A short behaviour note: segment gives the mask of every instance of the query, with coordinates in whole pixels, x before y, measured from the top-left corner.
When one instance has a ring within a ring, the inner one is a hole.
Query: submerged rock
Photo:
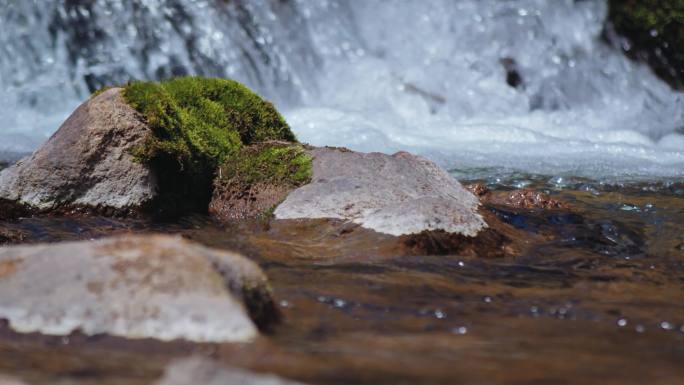
[[[465,186],[469,191],[478,196],[481,202],[486,204],[504,206],[520,209],[568,209],[569,205],[566,203],[553,198],[547,194],[537,190],[531,189],[520,189],[508,191],[491,191],[482,184],[478,183]]]
[[[310,151],[313,158],[312,182],[295,190],[274,211],[276,219],[300,219],[329,218],[347,220],[378,232],[397,236],[438,230],[469,236],[475,236],[488,225],[478,212],[479,200],[445,171],[426,159],[404,152],[388,155],[377,153],[360,153],[338,148],[315,148]]]
[[[11,202],[39,211],[49,211],[63,208],[86,207],[94,209],[111,209],[123,211],[140,208],[149,203],[155,195],[156,185],[155,179],[149,168],[135,161],[129,150],[140,144],[150,131],[142,121],[140,115],[123,100],[120,89],[113,88],[93,97],[78,108],[43,146],[30,156],[0,172],[0,201]]]
[[[168,366],[163,377],[153,385],[186,385],[190,384],[209,385],[303,385],[300,383],[283,379],[273,375],[258,374],[241,369],[223,366],[215,362],[200,358],[187,358],[173,363]]]
[[[238,254],[211,249],[173,236],[150,235],[117,237],[95,241],[0,248],[0,317],[7,320],[11,328],[18,332],[38,332],[51,335],[66,335],[78,331],[88,335],[104,333],[129,338],[183,339],[200,342],[231,342],[252,340],[258,335],[257,324],[266,327],[278,318],[265,275],[256,264]]]

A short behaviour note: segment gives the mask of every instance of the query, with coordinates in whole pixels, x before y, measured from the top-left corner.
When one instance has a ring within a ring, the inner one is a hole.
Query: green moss
[[[684,0],[609,0],[609,20],[617,33],[627,38],[633,46],[626,52],[630,57],[648,62],[657,74],[675,88],[684,88],[684,24]]]
[[[160,196],[159,207],[167,209],[186,210],[206,209],[211,195],[211,184],[217,167],[230,157],[238,154],[243,146],[270,140],[297,141],[288,125],[272,104],[264,100],[240,83],[225,79],[190,77],[182,77],[159,82],[131,82],[124,87],[123,95],[128,104],[142,114],[154,134],[133,152],[139,161],[151,165],[159,178]]]
[[[302,145],[283,142],[266,142],[259,145],[247,147],[227,159],[220,168],[220,178],[228,184],[249,186],[259,183],[264,183],[295,188],[305,184],[311,180],[312,172],[312,159]]]

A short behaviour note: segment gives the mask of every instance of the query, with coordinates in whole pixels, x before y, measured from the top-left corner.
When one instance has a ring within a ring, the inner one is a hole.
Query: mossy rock
[[[653,69],[656,74],[676,89],[684,89],[684,0],[609,0],[609,15],[608,20],[618,34],[628,39],[631,47],[625,51],[630,58],[647,62]]]
[[[301,144],[278,141],[269,141],[243,148],[240,152],[228,157],[220,167],[214,185],[214,195],[210,205],[210,212],[221,219],[228,220],[234,219],[270,217],[273,209],[293,190],[310,182],[312,175],[312,157]]]
[[[191,77],[182,77],[159,82],[146,82],[138,81],[127,84],[124,88],[123,95],[127,103],[141,113],[153,134],[140,146],[133,151],[137,160],[151,166],[157,176],[159,185],[159,196],[156,211],[172,215],[181,212],[206,210],[212,193],[212,184],[217,168],[229,158],[234,158],[245,146],[272,140],[296,142],[296,138],[283,118],[271,103],[263,99],[240,83],[226,79]]]

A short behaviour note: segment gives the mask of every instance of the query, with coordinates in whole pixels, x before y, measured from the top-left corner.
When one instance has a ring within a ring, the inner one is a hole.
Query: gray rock
[[[7,319],[11,328],[18,332],[38,332],[50,335],[67,335],[75,331],[90,335],[103,333],[130,338],[154,338],[162,340],[183,339],[200,342],[231,342],[252,340],[258,333],[247,309],[266,309],[261,305],[273,303],[265,275],[256,264],[238,254],[207,248],[176,236],[148,235],[144,236],[127,236],[91,241],[0,248],[0,318]]]
[[[27,384],[15,378],[7,376],[1,375],[0,376],[0,385],[25,385]]]
[[[271,375],[256,374],[245,370],[223,366],[211,361],[200,358],[189,358],[174,362],[168,366],[162,379],[161,379],[153,385],[186,385],[190,384],[201,385],[301,385],[301,383],[290,381]]]
[[[351,221],[378,232],[394,235],[414,234],[427,230],[438,230],[470,236],[474,236],[487,225],[478,212],[479,200],[444,170],[426,159],[404,152],[388,155],[377,153],[361,153],[335,148],[316,148],[310,151],[313,157],[313,175],[311,183],[293,191],[274,211],[276,219],[334,218]]]
[[[155,196],[156,184],[154,176],[147,167],[134,161],[130,151],[151,133],[137,112],[124,102],[120,88],[112,88],[94,97],[82,104],[47,142],[30,156],[0,172],[0,199],[16,202],[40,210],[50,210],[61,207],[80,206],[96,208],[135,209],[145,205]]]

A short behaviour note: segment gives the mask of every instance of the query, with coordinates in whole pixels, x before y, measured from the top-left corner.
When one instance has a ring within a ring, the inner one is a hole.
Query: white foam
[[[56,6],[39,7],[29,2],[10,2],[0,7],[0,23],[14,14],[28,15],[25,23],[7,20],[12,32],[0,37],[0,82],[0,153],[31,150],[50,134],[87,93],[83,79],[85,74],[155,78],[157,69],[171,66],[171,56],[186,73],[232,76],[276,101],[300,139],[318,145],[346,146],[356,150],[392,152],[402,150],[418,152],[448,168],[503,167],[525,171],[595,177],[638,178],[684,177],[684,94],[673,91],[645,66],[631,61],[600,38],[607,9],[606,1],[540,0],[416,0],[320,1],[299,0],[274,6],[266,0],[249,1],[245,8],[251,18],[248,26],[231,11],[217,12],[213,0],[200,0],[180,4],[187,17],[182,27],[191,27],[196,44],[191,56],[183,29],[174,28],[167,17],[169,5],[164,2],[144,2],[145,12],[135,13],[113,0],[96,0],[91,11],[100,15],[96,22],[107,38],[93,48],[100,64],[69,63],[64,34],[58,33],[54,44],[47,28]],[[514,59],[524,87],[516,89],[507,85],[503,58]],[[142,36],[153,36],[157,43],[147,48],[148,61],[141,61]],[[129,25],[126,34],[119,33],[115,25]],[[36,63],[33,52],[41,54]]]

